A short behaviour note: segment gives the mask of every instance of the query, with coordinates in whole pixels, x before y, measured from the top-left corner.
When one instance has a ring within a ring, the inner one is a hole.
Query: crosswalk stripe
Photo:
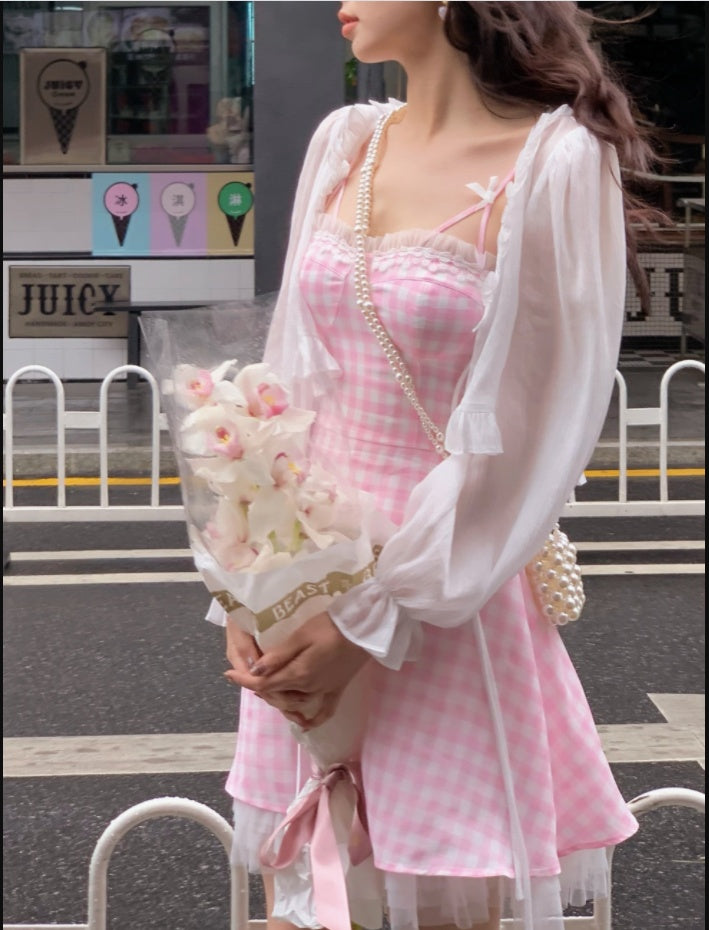
[[[186,571],[182,572],[129,572],[66,574],[28,575],[6,575],[3,579],[3,587],[63,586],[112,584],[197,583],[202,580],[198,572]],[[581,566],[583,576],[704,574],[705,566],[700,563],[648,563],[636,564],[605,564]]]
[[[694,550],[705,550],[705,540],[670,540],[641,540],[619,541],[574,541],[575,546],[579,552],[603,552],[626,551],[671,551]]]
[[[237,738],[235,732],[221,733],[178,733],[138,735],[7,738],[3,739],[3,777],[14,778],[102,775],[227,772],[232,760]],[[703,765],[704,749],[699,728],[658,723],[599,725],[598,730],[609,763],[680,761],[695,761]]]
[[[629,563],[627,564],[606,564],[581,566],[582,576],[640,575],[692,574],[705,574],[705,564],[697,563],[651,563],[635,564]]]
[[[54,562],[110,560],[152,560],[178,558],[192,558],[192,552],[189,548],[157,549],[127,549],[54,550],[22,551],[12,552],[10,556],[11,562]],[[705,540],[683,540],[661,539],[659,540],[597,541],[575,541],[574,543],[579,552],[656,551],[692,551],[705,549]]]
[[[81,585],[163,583],[196,583],[202,580],[198,572],[128,572],[124,573],[112,573],[65,575],[59,574],[45,575],[4,576],[3,581],[3,587],[62,586]]]
[[[11,553],[11,562],[72,561],[106,560],[125,559],[145,559],[192,558],[192,552],[188,547],[179,549],[119,549],[87,550],[68,550],[20,551]]]
[[[235,733],[165,733],[157,734],[118,736],[63,736],[11,737],[3,739],[3,778],[42,778],[72,775],[140,775],[175,773],[227,772],[232,760],[237,737]],[[598,728],[606,757],[610,763],[641,762],[697,762],[703,765],[704,747],[698,729],[662,723],[601,724]]]

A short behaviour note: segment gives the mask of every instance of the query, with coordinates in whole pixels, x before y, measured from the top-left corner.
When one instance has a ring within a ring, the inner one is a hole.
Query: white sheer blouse
[[[484,280],[484,315],[459,401],[452,409],[445,436],[449,455],[412,490],[404,521],[382,550],[375,577],[336,599],[328,612],[342,633],[391,669],[415,657],[420,623],[450,628],[470,620],[505,581],[519,571],[540,548],[589,459],[602,428],[612,390],[622,328],[626,273],[624,222],[618,161],[615,151],[577,123],[567,105],[540,116],[518,158],[514,183],[509,186],[497,247],[497,264]],[[299,403],[308,403],[339,370],[320,339],[298,287],[298,268],[316,216],[335,187],[345,177],[380,115],[399,102],[358,105],[333,112],[318,128],[308,149],[297,192],[284,277],[267,345],[266,357],[292,386]]]

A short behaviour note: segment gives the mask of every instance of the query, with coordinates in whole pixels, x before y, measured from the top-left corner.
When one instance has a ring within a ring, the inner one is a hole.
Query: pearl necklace
[[[360,174],[355,211],[355,250],[354,285],[357,304],[387,359],[396,380],[414,409],[427,436],[441,457],[447,457],[444,434],[429,417],[422,405],[415,388],[412,377],[405,362],[381,321],[372,301],[367,268],[366,243],[371,215],[373,175],[376,167],[379,144],[389,124],[404,108],[400,107],[389,114],[380,118],[371,137]]]
[[[378,121],[368,147],[360,174],[355,213],[355,254],[354,284],[357,304],[384,353],[397,381],[413,407],[427,436],[441,457],[446,458],[449,454],[445,448],[445,436],[424,410],[415,388],[411,375],[399,351],[390,338],[373,304],[367,268],[366,243],[371,215],[373,174],[376,168],[379,145],[390,122],[402,112],[402,106]],[[563,625],[580,617],[585,600],[582,577],[576,561],[576,549],[556,523],[553,528],[542,551],[525,568],[534,595],[543,615],[554,625]]]

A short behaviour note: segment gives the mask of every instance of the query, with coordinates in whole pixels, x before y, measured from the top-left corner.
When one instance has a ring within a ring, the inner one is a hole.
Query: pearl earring
[[[442,3],[438,8],[438,15],[441,20],[445,20],[447,11],[447,7],[445,3]]]

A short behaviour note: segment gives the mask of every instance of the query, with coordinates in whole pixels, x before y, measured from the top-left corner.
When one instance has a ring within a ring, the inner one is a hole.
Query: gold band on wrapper
[[[317,582],[306,582],[291,591],[277,602],[258,612],[252,612],[259,632],[264,632],[275,624],[288,618],[307,601],[315,597],[332,597],[346,592],[355,586],[373,577],[378,557],[381,551],[382,546],[375,546],[372,551],[374,557],[370,563],[355,573],[336,571],[329,572],[323,579]],[[228,614],[245,607],[227,589],[209,592]]]

